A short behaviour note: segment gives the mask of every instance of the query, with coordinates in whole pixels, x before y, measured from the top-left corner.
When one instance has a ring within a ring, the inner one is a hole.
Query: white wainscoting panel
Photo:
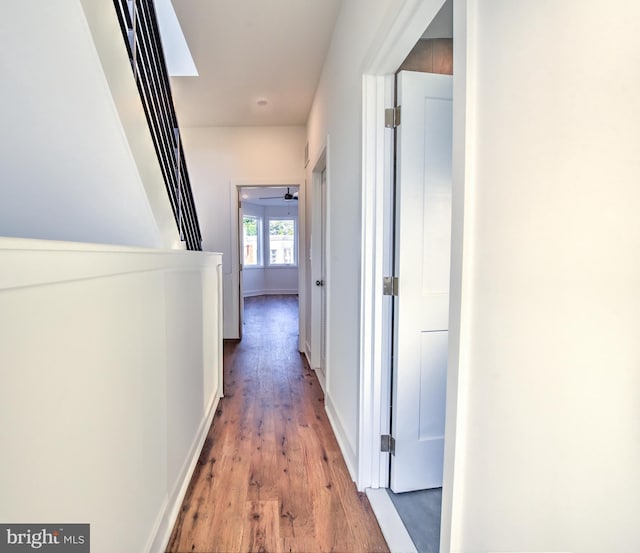
[[[0,436],[2,455],[0,519],[6,522],[31,522],[90,523],[93,553],[120,551],[155,552],[163,551],[218,401],[222,394],[222,316],[221,255],[200,252],[170,251],[33,240],[0,238]]]

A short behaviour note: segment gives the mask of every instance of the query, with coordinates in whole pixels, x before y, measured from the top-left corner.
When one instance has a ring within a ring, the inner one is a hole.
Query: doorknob
[[[315,282],[316,286],[322,286],[324,285],[324,281],[322,280],[316,280]]]

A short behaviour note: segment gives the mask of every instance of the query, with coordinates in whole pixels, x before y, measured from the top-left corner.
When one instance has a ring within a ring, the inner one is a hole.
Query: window
[[[262,266],[262,249],[261,245],[262,225],[262,218],[250,215],[243,215],[243,266],[247,267],[256,266]]]
[[[297,237],[296,220],[291,218],[270,218],[268,222],[268,230],[269,250],[270,254],[269,261],[271,265],[297,265],[296,249],[297,243]]]

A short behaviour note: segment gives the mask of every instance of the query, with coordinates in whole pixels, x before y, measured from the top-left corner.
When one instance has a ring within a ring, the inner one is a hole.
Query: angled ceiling
[[[422,36],[423,39],[440,38],[453,38],[453,0],[446,0],[441,8]]]
[[[182,126],[228,126],[305,125],[340,7],[340,0],[171,0],[199,74],[197,77],[171,77],[171,85],[179,121]]]

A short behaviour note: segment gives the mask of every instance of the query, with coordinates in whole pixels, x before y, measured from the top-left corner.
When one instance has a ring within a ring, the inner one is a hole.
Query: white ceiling
[[[171,85],[179,121],[182,126],[224,126],[305,125],[333,31],[341,0],[171,0],[199,74],[194,77],[171,77]],[[260,99],[267,100],[266,105],[257,105]]]
[[[240,191],[240,196],[241,202],[264,206],[285,206],[297,208],[297,200],[284,200],[284,196],[287,191],[296,196],[298,192],[298,187],[290,186],[292,187],[261,186],[259,187],[243,187]]]

